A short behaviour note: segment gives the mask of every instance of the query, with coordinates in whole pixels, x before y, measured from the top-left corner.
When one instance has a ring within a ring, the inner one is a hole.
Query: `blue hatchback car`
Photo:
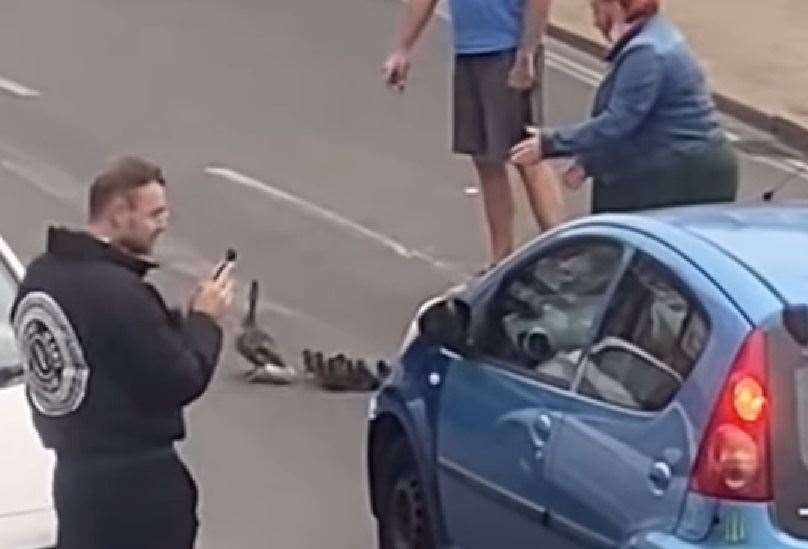
[[[594,216],[570,223],[531,242],[492,271],[425,304],[411,326],[392,377],[369,404],[368,466],[371,503],[382,549],[689,548],[750,547],[808,548],[808,203],[692,207],[640,214]]]

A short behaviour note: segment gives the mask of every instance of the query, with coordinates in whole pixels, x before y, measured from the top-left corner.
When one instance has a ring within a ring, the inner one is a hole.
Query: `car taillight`
[[[762,331],[756,330],[750,334],[736,358],[719,398],[710,423],[702,442],[691,479],[691,489],[704,495],[720,498],[753,501],[767,501],[772,499],[769,460],[769,419],[770,397],[767,388],[767,362],[766,338]]]
[[[762,385],[754,378],[750,376],[746,376],[737,381],[734,387],[733,394],[733,406],[739,418],[747,422],[756,422],[761,416],[765,407],[766,399]]]

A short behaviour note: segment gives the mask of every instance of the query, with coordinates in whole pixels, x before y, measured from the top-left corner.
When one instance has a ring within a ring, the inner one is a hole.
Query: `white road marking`
[[[24,98],[33,98],[41,96],[41,92],[23,85],[12,80],[0,76],[0,90],[15,97]]]
[[[788,159],[786,162],[797,170],[804,173],[808,176],[808,162],[803,161],[794,159]]]
[[[790,159],[783,161],[776,160],[765,156],[744,153],[752,160],[771,167],[781,171],[785,171],[787,175],[791,175],[795,178],[800,178],[808,181],[808,165],[798,160]]]
[[[434,268],[446,274],[451,275],[453,279],[464,278],[466,274],[448,264],[425,253],[411,249],[394,239],[358,223],[330,210],[264,182],[223,166],[207,166],[204,171],[209,174],[258,191],[277,201],[289,204],[312,216],[342,228],[363,238],[374,242],[392,251],[401,257],[408,259],[417,259],[427,263]]]
[[[83,194],[80,184],[64,173],[54,169],[50,169],[46,166],[40,163],[35,166],[33,162],[4,159],[0,162],[0,167],[13,174],[25,182],[35,187],[47,195],[63,203],[71,206],[80,207]]]

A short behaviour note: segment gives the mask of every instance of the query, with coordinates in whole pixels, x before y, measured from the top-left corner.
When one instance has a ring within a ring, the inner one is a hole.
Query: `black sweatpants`
[[[59,453],[54,478],[54,497],[58,523],[58,536],[57,549],[184,549],[193,547],[198,523],[196,514],[197,492],[196,484],[172,447],[115,454],[73,454]]]

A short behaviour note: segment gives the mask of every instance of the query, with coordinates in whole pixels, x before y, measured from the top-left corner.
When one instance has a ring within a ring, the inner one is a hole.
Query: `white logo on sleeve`
[[[90,373],[78,338],[65,313],[52,297],[42,292],[33,292],[26,295],[18,305],[14,319],[14,330],[23,361],[26,382],[34,407],[44,415],[54,417],[64,416],[78,409],[85,397]]]

